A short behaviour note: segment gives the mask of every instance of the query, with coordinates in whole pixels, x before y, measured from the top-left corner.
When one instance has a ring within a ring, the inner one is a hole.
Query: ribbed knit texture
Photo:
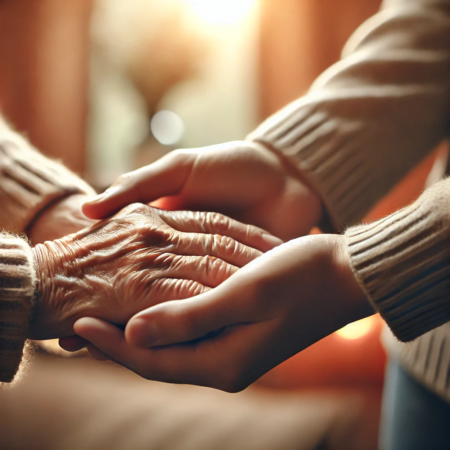
[[[0,214],[0,229],[20,233],[25,232],[41,211],[51,203],[70,195],[79,193],[91,195],[95,194],[94,190],[86,183],[62,165],[45,157],[32,148],[26,140],[10,131],[4,131],[0,131],[0,203],[2,210]]]
[[[292,158],[303,174],[322,197],[335,228],[343,229],[360,221],[378,200],[383,196],[410,170],[447,135],[450,112],[450,1],[437,1],[412,0],[408,2],[396,1],[386,2],[384,10],[365,24],[349,41],[342,60],[319,77],[305,96],[285,108],[262,124],[248,139],[267,144]]]
[[[450,178],[430,188],[412,205],[386,218],[371,224],[350,228],[346,233],[352,266],[357,278],[369,298],[399,340],[410,341],[450,320]]]
[[[33,257],[30,246],[22,239],[6,234],[0,234],[0,382],[11,382],[15,375],[21,363],[25,341],[33,304],[35,285],[35,271],[33,265]]]

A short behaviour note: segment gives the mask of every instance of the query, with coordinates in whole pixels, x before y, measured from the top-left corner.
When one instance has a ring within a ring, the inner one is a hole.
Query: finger
[[[173,300],[180,300],[194,297],[210,290],[210,288],[195,281],[188,279],[166,278],[157,278],[151,285],[148,295],[150,304],[146,305],[142,304],[138,305],[140,311],[151,306]]]
[[[169,345],[188,342],[222,329],[227,326],[241,324],[252,320],[250,310],[247,306],[249,302],[240,301],[241,297],[247,299],[244,290],[240,295],[233,286],[229,287],[225,282],[222,286],[191,299],[180,301],[173,301],[155,306],[141,312],[132,317],[125,328],[125,334],[127,341],[136,346],[143,347],[152,347]]]
[[[111,344],[112,346],[116,345],[118,341],[120,341],[123,334],[122,330],[114,325],[110,324],[110,323],[97,318],[86,317],[77,320],[74,324],[73,328],[76,333],[88,342],[89,347],[92,343],[95,347],[99,343],[103,345],[98,348],[102,351],[102,347],[105,347],[104,342],[107,336],[111,337]]]
[[[91,311],[91,315],[104,319],[112,323],[120,325],[125,325],[128,320],[136,314],[141,311],[164,302],[185,299],[193,297],[208,291],[210,288],[190,279],[165,278],[160,274],[146,276],[145,271],[136,272],[136,278],[126,286],[118,287],[118,292],[122,292],[130,301],[124,301],[121,308],[105,308],[105,305],[97,304]]]
[[[87,347],[87,349],[92,357],[97,360],[100,361],[106,361],[110,359],[108,355],[102,351],[92,344],[88,344]]]
[[[119,328],[105,321],[95,318],[86,317],[76,321],[74,325],[74,331],[89,342],[89,350],[93,352],[93,357],[100,356],[104,356],[120,364],[133,370],[139,365],[140,359],[144,360],[147,355],[145,350],[135,348],[129,345],[125,340],[123,331]]]
[[[82,335],[112,360],[132,370],[145,378],[160,381],[174,383],[186,383],[216,388],[230,392],[236,392],[246,387],[279,361],[272,361],[268,357],[264,362],[260,362],[267,346],[270,344],[270,327],[266,323],[236,327],[215,338],[205,340],[193,345],[185,345],[145,349],[135,347],[127,342],[121,330],[106,322],[86,318],[79,320],[76,324],[76,331]]]
[[[203,287],[213,288],[218,286],[239,270],[238,267],[229,264],[218,258],[211,256],[189,256],[169,254],[163,254],[155,259],[150,257],[149,259],[153,265],[165,265],[165,261],[169,265],[168,269],[163,271],[162,276],[169,279],[188,280],[194,281]],[[192,295],[183,296],[183,298],[191,297]],[[145,266],[145,259],[142,259],[142,262]],[[181,299],[179,296],[171,299]],[[192,289],[196,286],[189,286]],[[202,292],[197,291],[197,295]]]
[[[259,250],[265,252],[283,243],[283,241],[260,228],[251,225],[247,225],[237,221],[218,213],[183,211],[168,211],[160,210],[159,213],[162,219],[171,227],[179,231],[190,233],[196,233],[215,234],[230,237],[245,245]]]
[[[238,267],[242,267],[262,255],[261,251],[255,249],[245,245],[227,236],[193,233],[178,233],[174,252],[184,255],[211,256],[218,258],[230,264]]]
[[[152,164],[137,170],[121,176],[106,192],[83,205],[83,213],[88,217],[94,219],[100,219],[108,216],[131,203],[147,203],[162,197],[174,195],[180,192],[187,181],[196,158],[195,152],[177,151],[169,154]]]
[[[266,355],[267,349],[271,346],[272,324],[264,322],[231,327],[214,337],[201,340],[193,344],[170,346],[151,349],[144,361],[146,363],[137,366],[140,373],[149,374],[153,380],[174,383],[191,384],[215,388],[229,392],[238,392],[247,387],[269,369],[281,361],[274,362],[274,358]]]
[[[59,344],[62,349],[69,352],[76,352],[84,348],[85,348],[88,343],[87,341],[80,337],[73,335],[75,336],[71,336],[59,339]]]

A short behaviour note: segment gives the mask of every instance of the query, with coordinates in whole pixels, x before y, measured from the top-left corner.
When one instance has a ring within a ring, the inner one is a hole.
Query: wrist
[[[290,157],[269,143],[265,141],[254,139],[249,136],[245,142],[260,151],[269,153],[277,158],[278,162],[284,174],[285,182],[283,195],[285,199],[293,199],[291,211],[292,218],[289,222],[298,224],[287,236],[282,236],[287,240],[293,239],[309,233],[312,228],[316,226],[327,232],[335,232],[333,228],[329,227],[323,227],[323,224],[328,222],[326,209],[321,197],[317,190],[315,190],[306,173],[299,169],[295,161]]]
[[[262,140],[247,138],[246,142],[251,144],[257,148],[261,149],[262,148],[270,152],[276,156],[284,167],[287,173],[300,181],[305,186],[311,191],[311,194],[315,196],[320,204],[322,205],[322,202],[318,193],[313,187],[312,183],[308,179],[307,174],[303,171],[299,169],[295,161],[290,157],[274,146],[270,143]]]
[[[346,323],[350,323],[364,318],[374,314],[375,312],[371,304],[367,298],[353,271],[350,256],[348,249],[346,237],[342,235],[329,235],[329,239],[331,240],[333,249],[332,256],[335,268],[335,274],[338,279],[338,290],[341,294],[339,299],[346,305],[343,309]]]
[[[28,337],[32,339],[46,339],[49,332],[51,333],[52,323],[54,320],[55,312],[59,309],[58,305],[61,301],[56,294],[54,281],[57,274],[57,268],[61,266],[61,262],[64,258],[58,245],[53,242],[47,242],[44,244],[39,244],[32,248],[36,275],[35,303]]]
[[[50,204],[40,212],[32,223],[28,230],[28,235],[33,244],[43,243],[47,241],[52,241],[60,238],[66,235],[74,233],[95,223],[92,219],[88,219],[82,212],[82,205],[92,197],[85,194],[75,194],[63,198],[54,203]]]

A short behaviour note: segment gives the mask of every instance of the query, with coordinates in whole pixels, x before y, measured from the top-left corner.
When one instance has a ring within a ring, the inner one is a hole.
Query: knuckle
[[[200,294],[204,291],[204,287],[197,282],[191,280],[167,278],[159,278],[158,280],[149,282],[149,290],[151,297],[160,301],[182,300],[193,297]]]
[[[245,225],[244,228],[244,234],[246,239],[249,240],[253,237],[259,234],[260,234],[258,228],[252,225]]]
[[[159,209],[155,209],[155,212],[160,216],[162,220],[166,222],[166,221],[174,223],[181,224],[185,223],[188,224],[192,223],[196,223],[195,216],[195,212],[183,210],[176,211]]]
[[[219,282],[223,281],[228,278],[233,273],[232,266],[229,265],[222,260],[212,256],[203,256],[203,262],[204,272],[207,279],[215,282]]]
[[[153,280],[149,281],[148,286],[149,295],[154,299],[165,298],[169,297],[168,293],[173,289],[173,280],[165,278],[159,278],[161,279]]]
[[[138,203],[135,203],[128,205],[119,212],[123,215],[140,214],[144,213],[146,207],[142,204]]]
[[[134,184],[136,179],[136,175],[135,172],[130,172],[121,175],[118,177],[112,186],[113,187],[125,186]]]
[[[173,151],[172,151],[165,156],[170,163],[176,165],[180,164],[187,160],[189,157],[189,152],[183,149],[178,149]]]
[[[162,243],[165,242],[168,248],[173,249],[170,251],[178,252],[179,247],[182,247],[185,240],[185,235],[168,226],[160,225],[151,227],[153,236],[154,234],[154,239],[158,239],[158,241]]]
[[[179,256],[171,253],[163,252],[158,254],[152,258],[152,254],[149,255],[152,260],[152,268],[155,270],[159,269],[161,270],[176,269],[182,265],[182,260]]]
[[[205,273],[208,277],[214,277],[220,269],[220,264],[219,264],[217,259],[214,257],[207,255],[209,256],[206,256],[202,257],[202,263],[203,269]]]
[[[213,253],[215,249],[215,236],[210,234],[207,234],[203,235],[198,235],[199,241],[204,251],[208,254],[213,254]]]
[[[175,233],[173,229],[166,226],[159,225],[158,223],[150,223],[146,220],[139,225],[137,232],[147,246],[155,248],[155,247],[160,251],[172,252],[177,247],[180,238],[177,233]]]
[[[145,214],[148,212],[149,208],[149,207],[143,204],[139,203],[134,203],[129,206],[134,209],[133,210],[133,211],[140,214]]]
[[[185,151],[181,149],[176,149],[167,154],[166,157],[167,159],[171,159],[175,160],[180,159],[184,157]]]
[[[191,280],[178,280],[177,294],[179,295],[176,297],[180,299],[193,297],[199,295],[203,292],[205,288],[199,283],[195,281]]]
[[[225,235],[230,231],[231,226],[230,219],[225,216],[221,214],[212,212],[207,212],[209,213],[205,213],[205,227],[207,232],[212,232],[213,229],[216,234]]]
[[[226,236],[216,235],[214,237],[215,245],[220,254],[227,256],[233,256],[236,252],[238,249],[238,245],[236,241],[230,237]]]

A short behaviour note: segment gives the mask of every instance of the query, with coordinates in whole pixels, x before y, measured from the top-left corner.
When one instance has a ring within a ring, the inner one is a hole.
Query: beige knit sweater
[[[13,380],[22,359],[27,330],[33,305],[35,285],[35,272],[32,251],[26,240],[16,236],[24,233],[43,210],[53,202],[75,193],[93,194],[93,190],[79,178],[61,165],[46,158],[31,147],[28,142],[12,131],[8,127],[0,118],[0,273],[0,382],[9,382]]]
[[[334,227],[341,230],[359,222],[375,203],[449,134],[450,118],[450,0],[385,0],[380,12],[361,27],[348,42],[341,60],[318,78],[307,94],[262,124],[249,138],[268,144],[292,158],[323,199]],[[410,344],[402,345],[392,339],[388,339],[389,352],[412,374],[450,402],[450,268],[450,180],[442,182],[428,191],[413,205],[373,224],[348,229],[346,234],[354,272],[368,296],[399,340],[408,341],[421,337]]]

